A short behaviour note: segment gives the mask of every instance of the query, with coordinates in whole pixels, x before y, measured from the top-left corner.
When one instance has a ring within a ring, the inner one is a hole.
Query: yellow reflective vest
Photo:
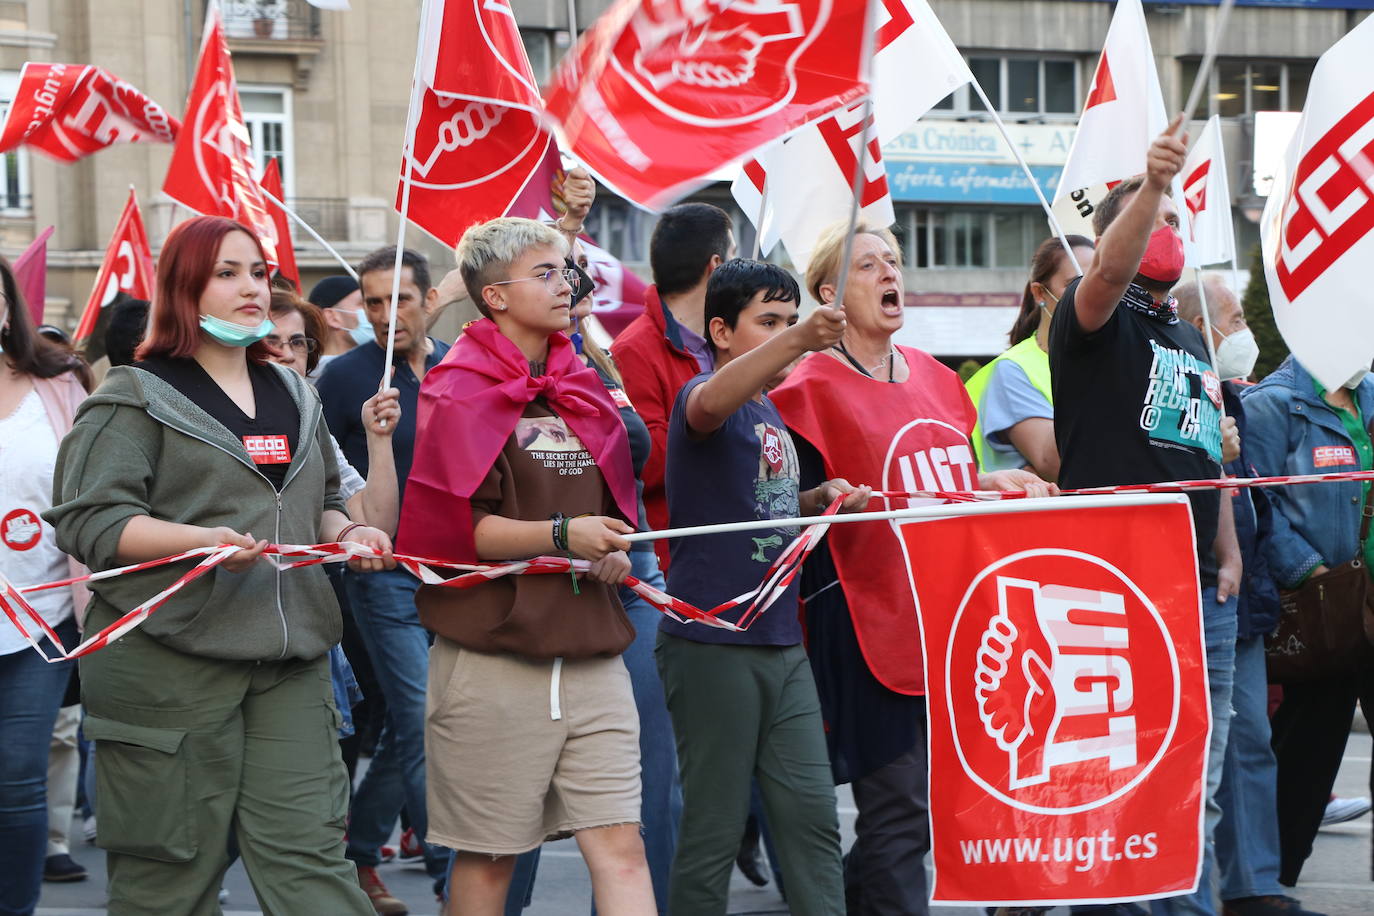
[[[980,468],[987,470],[987,457],[991,452],[992,446],[986,439],[982,423],[983,397],[999,362],[1009,359],[1022,369],[1032,384],[1052,406],[1053,402],[1048,354],[1039,347],[1035,335],[1031,335],[1006,351],[979,370],[965,385],[978,413],[978,421],[974,428],[973,443]]]

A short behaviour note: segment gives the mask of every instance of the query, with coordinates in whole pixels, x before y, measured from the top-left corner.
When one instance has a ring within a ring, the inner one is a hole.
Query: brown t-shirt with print
[[[474,651],[512,653],[535,658],[576,658],[621,654],[635,635],[614,588],[582,577],[575,595],[569,574],[507,576],[466,589],[422,585],[415,598],[422,624],[434,632]],[[540,399],[530,403],[494,464],[470,500],[474,526],[489,514],[525,521],[549,521],[552,515],[617,515],[613,499],[591,454],[567,425]]]

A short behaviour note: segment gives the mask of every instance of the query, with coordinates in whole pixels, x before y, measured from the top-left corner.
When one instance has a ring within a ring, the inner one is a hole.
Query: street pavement
[[[1371,816],[1322,830],[1294,893],[1307,907],[1330,916],[1371,916],[1374,912],[1374,885],[1371,881]],[[529,916],[563,916],[590,913],[590,882],[573,840],[545,845],[531,907],[524,912]],[[45,885],[37,916],[99,916],[106,913],[103,852],[81,841],[79,823],[73,833],[76,838],[72,855],[90,871],[90,879],[79,883]],[[437,916],[439,909],[422,866],[395,863],[382,866],[380,872],[393,894],[407,902],[414,916]],[[1337,795],[1368,796],[1372,738],[1362,730],[1352,733],[1336,786]],[[729,914],[787,914],[789,910],[772,885],[755,889],[736,870],[732,883]],[[231,895],[223,910],[227,916],[261,916],[247,876],[240,862],[227,873],[225,884]],[[855,812],[848,787],[840,787],[840,815],[846,848],[852,840]],[[982,911],[938,906],[931,911],[936,916],[971,916]],[[285,916],[332,916],[328,914],[281,914]],[[1068,914],[1067,908],[1056,908],[1054,915]]]

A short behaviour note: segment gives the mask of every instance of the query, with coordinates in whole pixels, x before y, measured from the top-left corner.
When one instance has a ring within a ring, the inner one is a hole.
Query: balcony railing
[[[349,238],[349,200],[341,198],[311,198],[293,197],[287,199],[286,203],[297,215],[325,238],[332,240],[344,240]],[[308,239],[298,226],[292,225],[293,234]]]
[[[222,6],[226,35],[232,39],[283,40],[315,40],[320,38],[320,11],[305,0],[225,0]]]

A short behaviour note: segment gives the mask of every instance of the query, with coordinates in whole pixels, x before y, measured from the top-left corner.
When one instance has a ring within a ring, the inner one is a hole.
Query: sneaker
[[[404,862],[424,859],[424,846],[416,836],[413,828],[407,828],[403,833],[401,838],[398,856],[400,861]]]
[[[391,895],[374,867],[357,866],[359,884],[369,898],[378,916],[406,916],[408,909],[404,903]]]
[[[221,887],[218,892],[218,902],[222,904],[227,903],[230,898],[230,894],[227,888]]]
[[[76,882],[86,880],[88,876],[87,870],[71,858],[70,854],[61,854],[46,857],[44,865],[43,880],[49,882]]]
[[[93,815],[83,819],[82,830],[83,838],[89,844],[94,844],[97,836],[97,824],[96,817]]]
[[[1371,811],[1371,801],[1368,797],[1351,798],[1332,797],[1327,806],[1321,822],[1323,827],[1350,821],[1358,818]]]
[[[378,849],[379,864],[386,864],[395,860],[398,854],[397,847],[389,845],[383,845]]]
[[[1321,916],[1323,915],[1304,909],[1299,901],[1293,898],[1281,895],[1266,895],[1226,901],[1223,904],[1223,916]]]

